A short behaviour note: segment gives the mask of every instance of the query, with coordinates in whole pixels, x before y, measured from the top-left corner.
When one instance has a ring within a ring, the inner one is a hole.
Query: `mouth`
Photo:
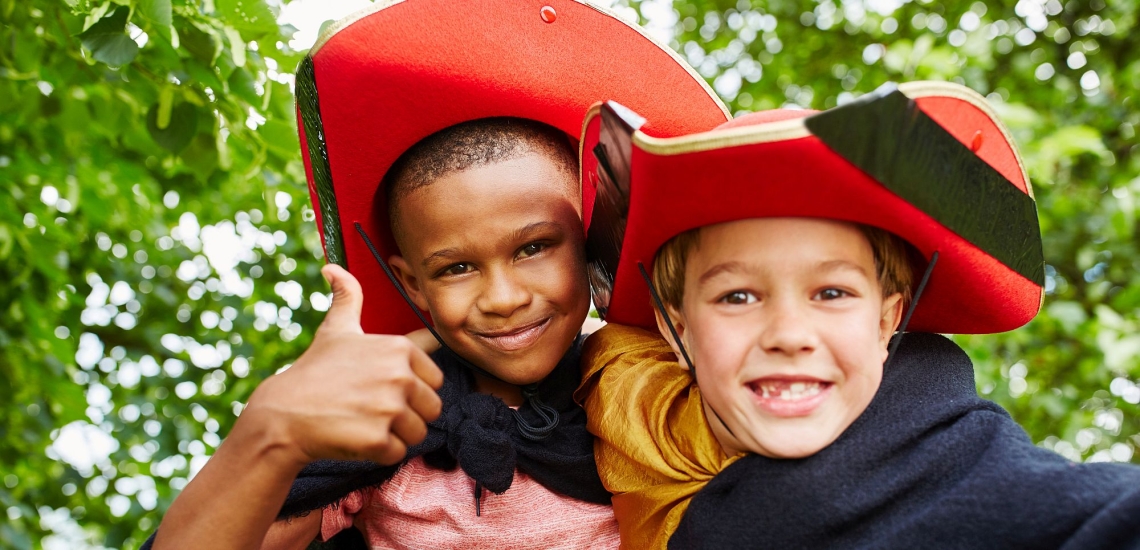
[[[501,330],[474,332],[476,337],[490,346],[504,352],[512,352],[524,349],[534,344],[542,335],[551,323],[551,316],[534,322]]]
[[[795,417],[809,415],[821,405],[831,393],[834,383],[808,377],[764,377],[745,384],[753,394],[754,400],[763,411],[778,417]]]

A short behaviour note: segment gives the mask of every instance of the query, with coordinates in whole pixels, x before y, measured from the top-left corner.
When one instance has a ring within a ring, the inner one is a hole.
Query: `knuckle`
[[[374,416],[380,419],[385,419],[390,418],[398,414],[402,410],[400,405],[395,399],[378,399],[371,404],[371,411]]]
[[[391,446],[393,439],[389,431],[387,429],[378,431],[370,437],[369,437],[365,443],[365,450],[368,452],[376,452],[385,450]]]
[[[404,336],[392,336],[392,344],[393,348],[403,353],[410,353],[414,347],[414,343],[408,338]]]
[[[415,376],[407,369],[400,368],[398,369],[394,369],[388,373],[388,381],[393,385],[405,391],[415,383]]]
[[[417,423],[413,429],[413,433],[410,439],[409,443],[416,444],[420,443],[426,438],[427,434],[427,428],[425,424],[421,423]]]

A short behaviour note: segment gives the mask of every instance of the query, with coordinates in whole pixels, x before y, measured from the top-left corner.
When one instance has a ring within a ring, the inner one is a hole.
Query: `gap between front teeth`
[[[799,382],[790,384],[787,389],[781,390],[778,393],[763,385],[760,386],[763,398],[770,398],[774,396],[781,400],[787,401],[801,399],[813,396],[819,394],[822,390],[821,384],[816,383],[812,384]]]

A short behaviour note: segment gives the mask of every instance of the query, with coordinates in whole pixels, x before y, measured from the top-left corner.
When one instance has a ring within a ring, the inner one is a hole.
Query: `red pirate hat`
[[[596,306],[609,322],[656,328],[649,290],[638,269],[639,262],[650,268],[658,248],[672,237],[696,227],[742,219],[762,217],[818,217],[855,222],[889,230],[913,244],[929,261],[936,252],[939,257],[908,327],[913,330],[947,333],[989,333],[1011,330],[1028,322],[1041,308],[1044,260],[1035,202],[1021,159],[1008,133],[981,96],[962,86],[947,83],[919,82],[887,86],[852,103],[823,112],[781,110],[750,114],[707,132],[666,139],[651,137],[638,130],[642,119],[612,101],[592,113],[584,126],[583,149],[597,155],[599,187],[587,243]]]
[[[395,253],[381,181],[396,159],[416,142],[446,127],[476,119],[507,116],[538,120],[577,138],[590,105],[612,97],[654,118],[652,133],[666,136],[710,129],[727,120],[727,111],[701,78],[677,55],[615,16],[577,0],[520,1],[516,0],[384,0],[338,22],[325,31],[298,68],[296,85],[301,142],[308,181],[327,260],[348,268],[361,282],[364,293],[363,329],[371,333],[403,333],[423,326],[387,279],[353,226],[357,222],[371,236],[384,260]],[[591,211],[594,188],[583,188],[584,212]]]

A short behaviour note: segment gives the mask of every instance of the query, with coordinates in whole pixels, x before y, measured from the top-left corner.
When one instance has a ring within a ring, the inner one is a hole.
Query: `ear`
[[[901,322],[903,311],[903,306],[902,295],[898,292],[883,299],[880,322],[880,342],[885,361],[889,342]]]
[[[659,332],[672,348],[681,367],[688,370],[690,367],[685,360],[680,347],[673,337],[665,318],[659,309],[654,308],[655,316]],[[676,309],[671,306],[666,306],[667,311],[679,338],[685,341],[685,332],[687,328],[682,316]]]
[[[402,256],[394,255],[388,259],[389,264],[392,269],[394,274],[417,307],[424,311],[429,311],[428,304],[421,285],[422,281],[414,272]]]

